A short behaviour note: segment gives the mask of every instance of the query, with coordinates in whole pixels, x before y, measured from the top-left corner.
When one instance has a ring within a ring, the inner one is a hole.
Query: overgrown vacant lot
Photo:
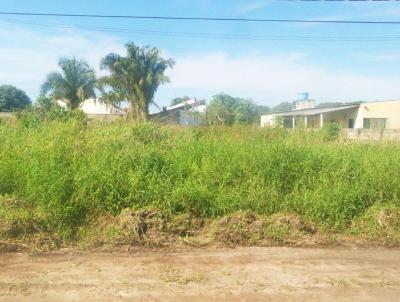
[[[0,124],[0,247],[7,250],[25,248],[53,248],[74,244],[82,246],[117,245],[165,245],[178,242],[197,246],[214,242],[243,245],[306,244],[336,241],[340,238],[354,238],[358,241],[397,245],[400,241],[400,144],[349,143],[333,138],[329,131],[309,132],[249,127],[180,128],[147,124],[135,125],[124,122],[111,124],[87,123],[71,120],[27,123],[13,122]]]

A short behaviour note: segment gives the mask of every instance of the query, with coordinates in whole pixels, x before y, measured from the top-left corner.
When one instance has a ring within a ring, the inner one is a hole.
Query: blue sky
[[[186,95],[209,99],[213,95],[222,91],[236,96],[252,98],[260,104],[270,105],[293,100],[299,92],[308,91],[318,102],[331,101],[381,100],[400,98],[400,41],[344,42],[342,37],[377,36],[400,36],[400,25],[373,25],[246,23],[147,20],[94,19],[0,16],[0,84],[13,84],[27,91],[33,99],[37,96],[41,83],[48,72],[57,68],[57,59],[62,56],[77,56],[87,60],[101,74],[98,67],[100,59],[109,52],[124,52],[124,44],[129,41],[142,45],[156,46],[162,49],[164,55],[175,59],[176,65],[169,73],[171,83],[160,88],[154,99],[160,105],[167,105],[173,97]],[[400,20],[400,2],[343,2],[236,0],[220,0],[120,1],[80,0],[58,1],[0,0],[0,11],[43,12],[54,13],[151,15],[267,18],[345,20]],[[143,31],[255,35],[288,38],[290,40],[250,40],[171,36],[137,33]],[[339,41],[315,41],[293,40],[297,36],[318,36],[339,37]],[[103,32],[83,30],[81,26],[127,29],[131,32]]]

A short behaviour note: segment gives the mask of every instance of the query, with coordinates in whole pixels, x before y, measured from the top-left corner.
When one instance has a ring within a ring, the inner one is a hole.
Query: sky
[[[99,65],[101,58],[112,51],[124,55],[126,42],[159,47],[164,57],[174,58],[176,65],[169,71],[170,83],[160,87],[155,96],[155,102],[160,106],[168,105],[174,97],[187,96],[210,100],[214,94],[223,92],[234,96],[253,99],[258,104],[272,106],[284,101],[293,101],[299,92],[307,92],[318,102],[343,102],[400,99],[400,25],[266,23],[246,22],[216,22],[156,20],[94,19],[49,17],[0,16],[0,84],[10,84],[22,89],[34,100],[40,91],[40,86],[49,72],[57,69],[58,58],[65,56],[75,56],[89,62],[99,76],[104,74]],[[400,21],[400,1],[386,2],[302,1],[227,0],[162,0],[156,1],[108,0],[71,0],[67,1],[41,0],[0,0],[0,11],[51,13],[163,16],[282,19]],[[399,37],[370,41],[360,41],[360,37]]]

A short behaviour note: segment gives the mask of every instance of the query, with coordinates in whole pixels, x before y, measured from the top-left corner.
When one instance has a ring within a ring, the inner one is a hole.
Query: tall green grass
[[[325,133],[296,131],[286,132],[281,129],[263,129],[248,126],[204,128],[183,128],[163,126],[154,124],[98,123],[88,125],[73,121],[65,122],[49,121],[26,126],[20,123],[7,123],[0,125],[0,195],[19,200],[24,207],[41,219],[45,228],[72,236],[76,228],[106,213],[119,214],[122,209],[151,207],[174,213],[188,213],[200,217],[218,217],[240,210],[250,210],[260,214],[271,214],[281,212],[297,213],[322,228],[341,231],[348,228],[353,219],[362,215],[375,204],[399,205],[400,191],[400,145],[335,142],[326,142]],[[8,212],[7,207],[0,203],[0,216],[5,217]]]

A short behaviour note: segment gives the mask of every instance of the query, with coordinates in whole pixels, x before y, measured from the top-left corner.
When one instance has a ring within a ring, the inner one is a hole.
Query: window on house
[[[385,118],[364,118],[363,121],[363,128],[366,129],[385,129],[386,127],[387,119]]]
[[[349,119],[348,122],[348,128],[350,128],[350,129],[354,128],[354,119]]]

